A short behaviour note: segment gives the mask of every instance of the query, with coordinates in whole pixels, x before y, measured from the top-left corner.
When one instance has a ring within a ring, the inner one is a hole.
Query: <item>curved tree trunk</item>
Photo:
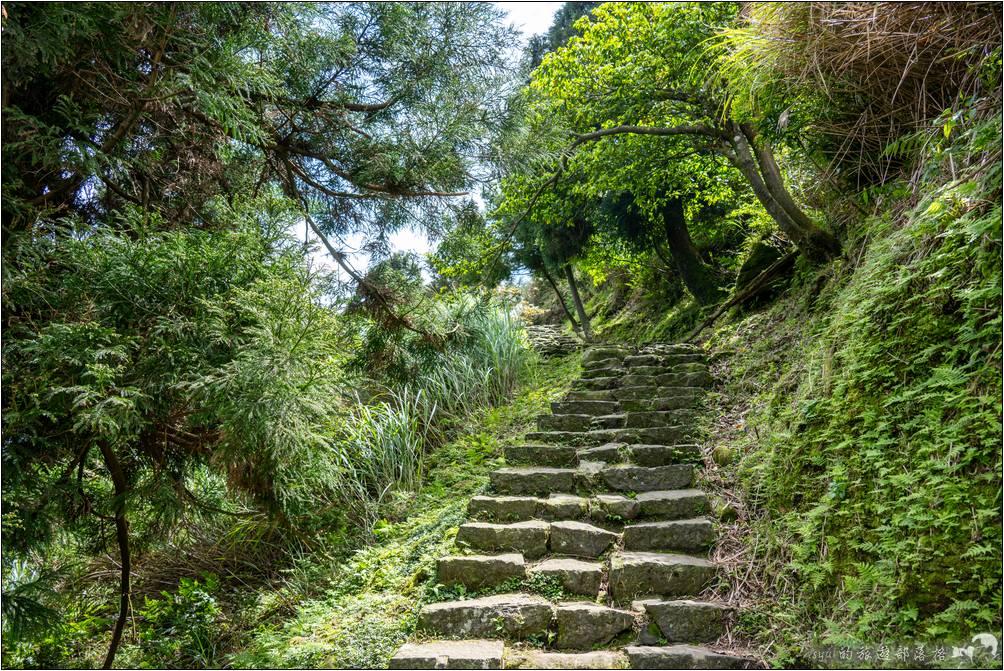
[[[558,302],[575,331],[579,331],[580,327],[574,316],[569,309],[561,292],[557,284],[552,276],[543,264],[540,270],[552,288],[558,300]]]
[[[571,264],[566,264],[564,270],[570,289],[575,307],[582,327],[583,337],[586,341],[592,341],[592,335],[589,317],[585,310],[583,303],[579,294],[577,286],[572,269]]]
[[[732,141],[735,152],[725,154],[747,179],[758,199],[780,228],[807,257],[816,261],[826,261],[840,253],[840,245],[834,236],[815,225],[798,207],[780,180],[779,170],[773,175],[777,167],[772,155],[762,149],[759,150],[760,161],[754,160],[754,148],[737,124],[733,124],[734,133]]]
[[[125,496],[128,491],[128,484],[117,456],[111,447],[101,442],[100,447],[104,461],[112,477],[115,498],[114,505],[114,515],[118,545],[120,554],[120,601],[118,617],[115,624],[108,650],[102,668],[111,669],[121,640],[129,609],[130,593],[131,558],[129,540],[129,528],[125,510]]]
[[[703,260],[693,243],[686,225],[682,199],[674,198],[660,209],[660,214],[663,218],[666,236],[671,255],[685,285],[701,306],[714,302],[723,295],[716,282],[713,270]]]

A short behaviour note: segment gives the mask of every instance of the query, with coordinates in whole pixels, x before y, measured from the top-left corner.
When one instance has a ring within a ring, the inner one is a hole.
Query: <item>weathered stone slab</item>
[[[610,390],[570,390],[565,397],[566,401],[615,401],[617,400]]]
[[[659,444],[668,445],[684,443],[690,439],[694,431],[690,426],[675,425],[662,427],[646,428],[622,429],[615,432],[615,440],[627,443]]]
[[[705,370],[702,372],[673,372],[664,374],[657,377],[657,384],[661,387],[706,387],[712,384],[713,380],[709,372]]]
[[[702,457],[699,446],[692,444],[664,445],[655,445],[635,444],[625,447],[623,451],[630,462],[640,466],[659,466],[677,463],[697,463],[701,461]]]
[[[586,557],[597,557],[611,547],[618,539],[618,534],[606,530],[583,522],[571,521],[559,521],[551,524],[550,541],[550,548],[552,553]]]
[[[624,414],[624,428],[644,428],[661,427],[677,425],[685,417],[677,413],[669,411],[646,411],[642,412],[629,412]]]
[[[587,650],[595,646],[604,645],[620,634],[631,629],[635,619],[631,612],[611,608],[588,602],[559,604],[556,616],[558,629],[555,646],[560,649],[574,649]]]
[[[548,494],[552,492],[569,492],[574,491],[576,470],[544,467],[514,467],[493,471],[490,475],[491,485],[494,491],[504,494],[521,495]]]
[[[456,543],[476,549],[490,551],[516,551],[531,559],[543,556],[547,550],[549,526],[547,522],[539,521],[527,521],[508,524],[501,524],[478,522],[469,522],[460,526],[456,539]]]
[[[532,519],[536,516],[537,511],[538,499],[531,497],[507,496],[474,496],[468,504],[468,516],[475,519],[485,519],[499,521],[520,521]]]
[[[546,652],[535,650],[525,650],[513,654],[507,661],[507,668],[536,669],[627,669],[628,659],[625,653],[618,650],[600,650],[588,652],[576,653]]]
[[[606,443],[606,444],[585,448],[580,448],[577,455],[580,461],[592,461],[616,463],[622,460],[621,449],[624,445],[620,443]]]
[[[570,558],[551,558],[531,568],[530,573],[554,576],[560,580],[565,592],[572,594],[596,597],[599,591],[603,572],[601,564]]]
[[[505,446],[504,452],[507,463],[514,464],[528,464],[552,467],[574,467],[578,461],[575,448],[570,446],[555,445],[524,444]]]
[[[597,429],[611,429],[622,428],[625,424],[625,414],[612,414],[610,415],[606,415],[594,417],[591,423],[591,427]]]
[[[639,493],[636,498],[640,507],[640,517],[661,517],[669,519],[689,518],[704,514],[709,510],[707,496],[699,489],[679,489],[664,491],[654,491]]]
[[[589,367],[584,369],[581,375],[581,379],[590,379],[600,377],[614,377],[619,376],[625,373],[625,369],[622,366],[616,365],[616,361],[613,365],[608,365],[601,367]]]
[[[615,401],[600,400],[586,401],[569,401],[553,402],[551,405],[552,412],[556,414],[586,414],[594,416],[601,416],[611,414],[615,414],[619,408],[619,404]]]
[[[707,549],[714,541],[714,532],[712,522],[706,518],[636,523],[625,527],[623,534],[625,551],[698,551]]]
[[[616,367],[621,365],[622,360],[619,357],[610,356],[604,358],[593,360],[583,362],[583,369],[588,370],[602,368]]]
[[[501,635],[511,638],[523,638],[542,635],[547,631],[554,614],[554,606],[540,596],[527,594],[500,594],[475,599],[429,604],[421,609],[418,620],[418,630],[428,633],[460,638],[484,638]]]
[[[716,571],[714,564],[705,559],[677,554],[642,552],[618,552],[611,557],[609,583],[609,591],[613,599],[620,602],[629,601],[635,597],[650,595],[675,596],[690,596],[698,594],[715,575]]]
[[[588,500],[582,497],[564,494],[553,494],[547,498],[540,500],[539,509],[539,514],[543,519],[552,520],[577,519],[584,517],[588,510]]]
[[[527,441],[563,445],[580,446],[596,445],[609,440],[614,431],[609,430],[596,431],[591,430],[589,431],[545,431],[531,432],[526,435]]]
[[[630,520],[636,518],[640,511],[640,505],[637,500],[614,494],[599,494],[590,499],[590,516],[594,519],[601,521],[610,520]]]
[[[437,563],[437,580],[445,586],[463,585],[475,589],[494,587],[512,579],[521,580],[526,577],[526,567],[522,554],[489,555],[455,556],[440,557]]]
[[[632,352],[626,348],[620,347],[594,347],[587,350],[582,356],[583,365],[607,359],[613,359],[620,360]]]
[[[421,643],[407,643],[401,647],[390,661],[389,669],[502,669],[504,645],[500,640],[475,639],[454,641],[429,641]]]
[[[551,414],[549,415],[542,415],[537,418],[537,425],[540,430],[549,431],[584,431],[590,428],[594,419],[593,415],[579,414]]]
[[[629,386],[625,384],[619,388],[611,391],[613,397],[618,401],[633,400],[646,400],[655,398],[662,395],[659,389],[648,386]]]
[[[685,645],[661,646],[630,646],[623,649],[629,658],[630,668],[635,669],[738,669],[752,667],[750,660],[735,656],[722,654],[701,647]]]
[[[633,373],[624,375],[619,378],[621,382],[620,386],[625,388],[632,387],[642,387],[655,388],[659,386],[658,380],[658,376],[654,375],[645,375]]]
[[[580,378],[572,383],[572,389],[589,390],[609,390],[621,386],[621,376],[608,376],[588,379]]]
[[[694,470],[692,464],[673,464],[659,467],[647,467],[628,465],[618,465],[605,468],[600,472],[600,478],[614,491],[640,492],[685,488],[690,486],[693,480],[693,474]]]
[[[687,392],[682,394],[676,394],[659,397],[654,397],[638,400],[630,400],[626,399],[618,402],[624,412],[640,411],[661,411],[684,410],[689,411],[680,415],[681,421],[691,422],[697,416],[693,409],[699,399],[698,395]]]
[[[711,642],[719,638],[724,631],[726,617],[730,610],[728,606],[716,603],[687,600],[676,600],[672,601],[645,601],[644,607],[650,619],[658,628],[667,641],[672,643],[685,642]]]

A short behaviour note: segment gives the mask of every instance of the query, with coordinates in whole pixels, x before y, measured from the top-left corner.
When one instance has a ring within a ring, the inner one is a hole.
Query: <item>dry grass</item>
[[[886,148],[899,137],[926,128],[948,110],[975,103],[984,113],[1001,107],[1001,85],[986,66],[989,59],[999,58],[1003,34],[1001,3],[989,2],[801,2],[797,3],[752,3],[744,8],[745,26],[728,34],[725,41],[731,51],[729,72],[737,87],[752,87],[745,104],[752,108],[765,102],[764,97],[780,93],[788,104],[791,94],[823,97],[826,119],[814,119],[811,127],[834,173],[843,180],[856,179],[858,186],[887,180],[897,169],[905,167],[901,157],[885,155]]]

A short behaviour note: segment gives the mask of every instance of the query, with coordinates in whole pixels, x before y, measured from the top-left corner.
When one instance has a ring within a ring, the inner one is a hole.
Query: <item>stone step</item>
[[[547,522],[535,520],[506,524],[479,522],[468,522],[460,526],[456,538],[456,544],[478,550],[500,552],[518,552],[528,559],[534,559],[547,554],[550,528]]]
[[[471,640],[436,640],[419,643],[405,643],[391,659],[389,665],[389,669],[503,669],[504,643],[500,640],[475,639]]]
[[[570,445],[578,447],[596,445],[608,442],[614,438],[616,430],[589,430],[587,431],[541,431],[526,433],[526,440],[533,442]]]
[[[573,493],[580,490],[601,491],[605,489],[617,492],[641,492],[690,488],[694,475],[694,465],[685,463],[656,466],[639,466],[631,464],[619,464],[609,465],[593,462],[580,462],[579,468],[513,467],[496,470],[489,475],[493,492],[505,495],[544,495],[554,493]]]
[[[526,444],[507,446],[503,449],[506,462],[514,465],[521,464],[554,467],[575,467],[578,463],[577,448],[565,445]]]
[[[569,594],[588,596],[594,598],[598,595],[604,572],[604,565],[598,562],[585,561],[580,559],[565,557],[553,557],[539,563],[529,569],[530,576],[535,574],[553,577],[560,581],[564,591]]]
[[[506,524],[483,522],[467,522],[460,526],[456,539],[458,545],[486,551],[516,551],[531,559],[540,557],[549,552],[558,555],[594,558],[599,556],[619,542],[620,534],[582,521],[570,520],[560,520],[549,523],[540,519]],[[450,562],[441,567],[452,577],[455,566],[460,570],[465,567],[473,571],[483,565],[487,571],[517,573],[515,557],[508,554],[505,559],[493,561],[492,557],[476,556],[472,558],[459,557],[449,558]]]
[[[611,442],[655,444],[669,445],[687,442],[696,431],[689,425],[678,424],[671,426],[623,429],[593,429],[586,431],[540,431],[527,433],[525,439],[533,443],[560,444],[581,447],[600,445]]]
[[[626,373],[626,368],[615,364],[602,367],[590,367],[583,370],[580,379],[590,379],[604,377],[617,377]]]
[[[649,373],[644,373],[632,371],[615,379],[619,381],[619,385],[600,386],[594,387],[602,389],[614,389],[618,386],[622,388],[637,387],[657,388],[662,387],[706,387],[711,385],[713,381],[708,371],[688,371],[664,370],[660,369]],[[595,378],[595,380],[604,380],[609,378]]]
[[[713,385],[713,378],[708,370],[690,372],[684,371],[667,373],[657,376],[658,386],[669,387],[707,387]]]
[[[653,467],[648,467],[620,464],[603,468],[598,474],[598,478],[601,482],[614,491],[627,492],[642,492],[689,488],[693,482],[694,472],[693,464],[675,464]]]
[[[529,467],[512,467],[493,471],[490,475],[490,479],[492,490],[500,494],[519,495],[545,495],[555,492],[573,493],[576,489],[577,484],[576,469],[566,468]]]
[[[592,360],[583,362],[583,370],[589,370],[616,367],[620,367],[621,365],[622,359],[615,357],[607,357],[607,358]]]
[[[537,520],[585,519],[589,517],[589,499],[567,494],[553,494],[547,498],[500,496],[479,496],[472,498],[468,505],[468,516],[476,520],[493,520],[497,522],[507,522]]]
[[[624,669],[628,668],[628,659],[626,653],[619,650],[599,650],[575,653],[569,652],[549,652],[532,649],[508,651],[506,655],[506,668],[525,669]]]
[[[628,656],[631,669],[741,669],[754,667],[752,660],[737,656],[720,653],[702,647],[687,645],[674,645],[670,646],[628,646],[623,649]]]
[[[617,400],[611,391],[607,390],[574,390],[574,389],[565,394],[565,401],[615,401]]]
[[[673,551],[692,552],[706,550],[714,542],[714,532],[712,522],[706,518],[687,519],[638,523],[625,526],[623,532],[623,546],[626,551]]]
[[[676,463],[699,463],[702,458],[698,445],[688,444],[673,445],[614,443],[607,443],[602,445],[577,449],[577,454],[579,461],[597,461],[609,463],[628,463],[644,466],[658,466]]]
[[[427,604],[419,613],[417,629],[427,634],[458,638],[488,638],[494,636],[521,639],[545,635],[554,617],[555,606],[540,596],[521,593],[493,595],[474,599]]]
[[[527,496],[475,496],[469,501],[467,511],[468,516],[477,520],[491,520],[503,522],[514,521],[524,521],[542,517],[539,513],[541,503],[543,499]]]
[[[591,429],[594,418],[592,415],[584,414],[546,414],[537,417],[536,422],[538,429],[542,431],[587,431]]]
[[[620,451],[623,461],[642,466],[659,466],[677,463],[699,463],[703,460],[699,445],[694,444],[677,444],[673,445],[651,444],[627,444]]]
[[[659,637],[670,643],[706,643],[715,641],[724,633],[726,618],[732,609],[724,604],[704,601],[682,600],[665,601],[661,600],[643,600],[632,605],[639,606],[646,612],[649,622],[649,634],[655,634],[656,641]]]
[[[619,430],[615,433],[615,440],[626,443],[672,445],[687,443],[697,433],[690,425],[676,424],[677,425],[645,428],[627,428]]]
[[[603,390],[610,390],[621,386],[622,375],[590,378],[580,378],[574,381],[571,385],[571,389],[576,390],[590,390],[594,391]]]
[[[645,399],[625,399],[618,402],[622,412],[655,412],[675,411],[680,413],[682,421],[691,422],[697,417],[695,408],[698,404],[703,390],[698,390],[698,393],[686,392],[680,395]]]
[[[670,411],[633,411],[627,412],[622,415],[624,428],[647,428],[671,426],[680,424],[684,421],[693,419],[693,413],[672,410]]]
[[[702,353],[701,349],[695,345],[688,343],[649,343],[641,348],[637,353],[642,354],[654,354],[663,355],[685,353]]]
[[[473,589],[481,589],[495,587],[510,580],[522,580],[526,578],[526,565],[522,554],[513,553],[497,555],[448,556],[437,559],[437,579],[439,583],[448,587],[460,584]]]
[[[709,505],[706,495],[699,489],[678,489],[674,490],[649,491],[637,494],[635,499],[639,506],[639,517],[677,519],[695,517],[709,512]]]
[[[689,555],[647,552],[616,552],[610,559],[608,592],[615,602],[626,602],[644,596],[697,596],[715,576],[716,568],[710,561]]]
[[[669,366],[687,363],[706,363],[706,358],[703,354],[689,353],[680,353],[667,355],[649,354],[630,355],[623,358],[622,362],[624,366],[628,367],[651,366]]]
[[[554,646],[559,649],[587,650],[607,644],[620,635],[633,629],[635,618],[632,612],[587,602],[567,602],[559,605],[556,610],[557,630]]]
[[[619,360],[633,353],[629,348],[613,346],[601,346],[588,348],[581,358],[584,365],[592,362],[613,358]]]
[[[667,386],[653,387],[648,385],[636,386],[624,385],[618,389],[608,390],[609,397],[621,402],[623,409],[628,409],[623,405],[624,401],[647,401],[654,402],[658,399],[690,396],[695,401],[707,392],[703,387],[679,385],[671,387]]]
[[[625,424],[625,415],[620,413],[593,417],[589,428],[594,429],[616,429],[623,428]]]
[[[602,416],[612,414],[616,414],[620,408],[620,404],[615,401],[596,400],[592,401],[587,400],[585,401],[571,401],[551,402],[551,409],[553,414],[582,414],[594,416]]]
[[[637,493],[633,498],[617,494],[597,494],[588,498],[565,494],[554,494],[547,498],[524,496],[475,496],[468,504],[468,516],[476,520],[503,522],[513,522],[533,520],[567,520],[590,519],[601,521],[642,519],[682,519],[698,517],[707,513],[709,509],[707,498],[702,491],[695,489],[679,489],[675,490],[660,490]]]
[[[550,524],[549,550],[553,554],[593,558],[598,557],[619,542],[620,534],[580,521],[557,521]]]

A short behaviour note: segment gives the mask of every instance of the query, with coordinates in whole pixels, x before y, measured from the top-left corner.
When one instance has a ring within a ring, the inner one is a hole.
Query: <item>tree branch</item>
[[[713,127],[701,124],[696,125],[684,125],[672,127],[622,125],[581,134],[573,133],[574,142],[570,148],[574,148],[582,144],[608,136],[623,134],[631,134],[660,136],[699,135],[713,137],[722,137],[722,133]]]

